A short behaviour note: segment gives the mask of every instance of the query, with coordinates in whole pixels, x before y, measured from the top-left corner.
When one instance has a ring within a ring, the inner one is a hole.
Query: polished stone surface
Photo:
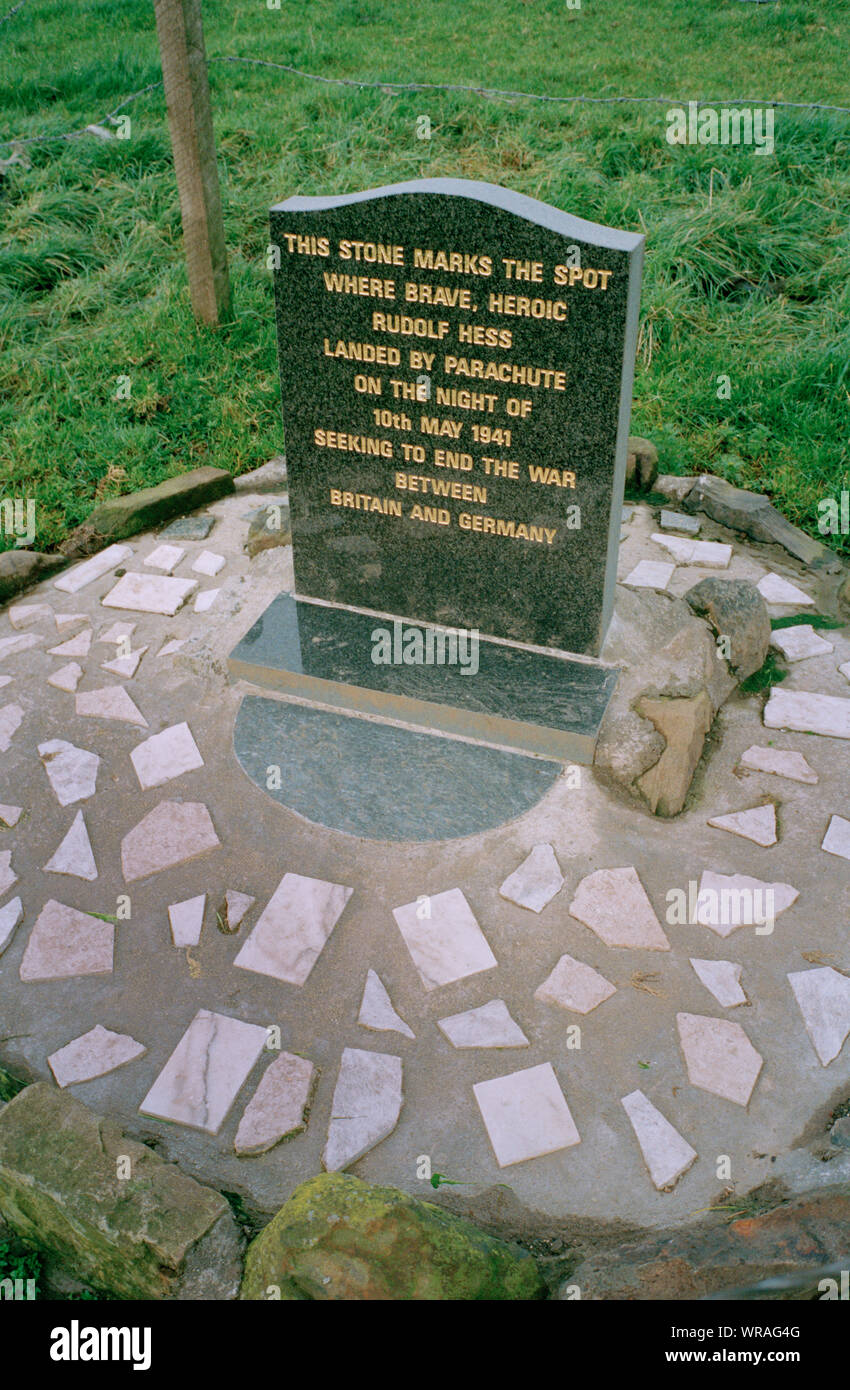
[[[298,985],[305,983],[353,891],[350,887],[288,872],[283,877],[233,963],[238,967]]]
[[[326,1171],[338,1171],[348,1167],[391,1133],[397,1122],[403,1101],[402,1080],[402,1061],[398,1056],[346,1047],[343,1051],[333,1096],[327,1141],[322,1157],[322,1165]]]
[[[639,298],[643,237],[582,221],[536,200],[484,183],[452,179],[423,180],[332,198],[292,197],[271,212],[271,241],[282,248],[275,293],[296,586],[300,593],[576,652],[598,652],[613,599]],[[397,263],[368,265],[340,253],[348,237],[402,247]],[[348,292],[333,276],[365,274],[383,284],[380,297]],[[316,430],[376,440],[380,453],[323,442]],[[329,256],[297,254],[295,235],[327,236]],[[366,365],[353,359],[347,345],[365,343],[389,354],[389,360]],[[459,264],[416,264],[415,252],[451,248]],[[405,285],[442,287],[442,303],[409,300]],[[357,508],[333,504],[333,489],[377,500]],[[380,394],[354,390],[356,372],[381,380]],[[514,381],[513,367],[553,373],[549,380]],[[521,267],[516,277],[504,258],[539,264],[539,272]],[[402,443],[424,448],[420,461],[403,458]],[[376,406],[396,414],[399,422],[375,421]],[[536,531],[498,534],[496,522]],[[503,462],[517,464],[515,477],[495,473]],[[581,266],[571,277],[567,263],[578,251]],[[470,494],[442,492],[456,483]],[[491,362],[502,380],[483,374]]]
[[[315,823],[375,840],[445,840],[477,833],[521,814],[539,801],[562,773],[558,763],[271,699],[247,695],[239,708],[234,733],[235,755],[248,776],[267,795]],[[280,768],[280,786],[269,783],[268,767]]]
[[[263,1049],[267,1036],[267,1028],[202,1009],[196,1015],[140,1105],[141,1113],[182,1124],[214,1134],[220,1129],[241,1088]]]
[[[580,1142],[580,1136],[551,1063],[543,1064],[474,1084],[473,1089],[499,1168],[564,1149]]]
[[[109,973],[113,970],[114,925],[52,899],[45,903],[32,929],[20,966],[21,981],[59,980],[70,977]]]
[[[498,963],[462,891],[456,887],[434,895],[425,895],[392,911],[425,989],[430,990],[496,967]]]

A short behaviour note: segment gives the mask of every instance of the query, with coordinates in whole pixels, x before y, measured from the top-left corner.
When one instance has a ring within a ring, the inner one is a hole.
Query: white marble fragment
[[[701,982],[722,1006],[730,1008],[747,1003],[747,997],[740,983],[742,968],[740,964],[724,960],[710,960],[690,958],[690,963]]]
[[[159,802],[121,841],[122,870],[126,881],[130,882],[192,860],[218,847],[220,843],[207,808],[203,803],[170,801]]]
[[[598,870],[582,879],[569,909],[571,915],[595,932],[605,944],[611,947],[653,950],[670,950],[670,945],[634,867]]]
[[[0,851],[0,897],[4,896],[8,890],[14,883],[18,881],[18,876],[13,869],[11,864],[12,852],[10,849],[5,851]]]
[[[821,846],[824,851],[842,858],[850,859],[850,821],[838,815],[832,815]]]
[[[8,828],[14,827],[17,823],[22,813],[22,807],[0,803],[0,824]]]
[[[675,565],[670,563],[646,560],[641,560],[637,565],[622,582],[629,587],[646,587],[665,591],[675,569]]]
[[[70,613],[66,614],[58,613],[55,616],[55,622],[57,630],[61,633],[84,626],[88,625],[90,620],[87,614],[83,613]]]
[[[65,806],[92,796],[95,792],[100,758],[94,753],[76,747],[65,740],[55,739],[38,745],[38,752],[59,804]]]
[[[659,533],[653,533],[650,539],[666,549],[673,557],[677,564],[700,566],[718,569],[728,568],[732,555],[732,546],[726,543],[703,541]]]
[[[176,948],[184,948],[198,945],[201,936],[206,898],[206,893],[167,906],[173,942]]]
[[[501,896],[538,914],[551,901],[563,885],[564,881],[553,847],[546,842],[535,846],[520,865],[502,884],[499,890]]]
[[[184,547],[163,543],[155,548],[142,562],[145,566],[159,570],[170,575],[183,558],[186,552]]]
[[[266,1069],[255,1092],[244,1111],[234,1141],[235,1153],[242,1155],[265,1153],[284,1139],[306,1130],[308,1108],[317,1077],[316,1069],[308,1059],[288,1052],[281,1052]]]
[[[602,1002],[616,992],[616,987],[602,975],[590,966],[577,960],[568,954],[563,954],[550,974],[536,990],[534,996],[537,1000],[553,1003],[563,1008],[582,1014],[589,1013]]]
[[[818,775],[800,752],[754,745],[743,751],[740,762],[742,767],[781,776],[807,784],[818,784]]]
[[[428,990],[495,967],[498,963],[462,891],[455,888],[394,908],[393,914],[424,986]]]
[[[353,891],[350,887],[287,872],[282,879],[234,961],[235,966],[299,985],[305,983]]]
[[[45,903],[32,929],[20,967],[20,978],[24,981],[49,980],[108,973],[113,971],[114,927],[111,923],[51,899]]]
[[[75,694],[76,715],[125,722],[144,727],[148,726],[146,720],[124,687],[119,685],[102,688]]]
[[[759,581],[757,588],[767,603],[782,606],[814,606],[814,600],[792,583],[773,573],[768,573]]]
[[[819,636],[810,624],[796,625],[772,631],[770,645],[780,651],[789,662],[796,662],[815,656],[823,655],[834,650],[834,645]]]
[[[710,818],[706,824],[715,828],[719,828],[752,841],[763,847],[769,847],[777,842],[775,805],[772,803]]]
[[[83,588],[124,563],[133,553],[131,547],[120,544],[114,544],[69,570],[54,582],[54,587],[68,593],[75,594]]]
[[[267,1028],[205,1010],[199,1010],[139,1107],[141,1113],[178,1123],[213,1134],[219,1131],[241,1088],[264,1048],[267,1036]]]
[[[214,577],[219,573],[226,563],[226,557],[206,549],[200,553],[191,566],[193,571],[209,577]]]
[[[140,786],[144,789],[156,787],[187,772],[202,768],[204,764],[187,722],[173,725],[134,747],[130,755]]]
[[[187,639],[178,639],[166,642],[157,655],[159,657],[170,655],[180,650],[185,643]]]
[[[555,1073],[550,1063],[539,1065],[473,1085],[473,1091],[499,1167],[504,1167],[561,1150],[581,1142],[579,1134]]]
[[[14,678],[5,674],[0,677],[0,688],[11,682]]]
[[[48,862],[44,866],[44,871],[66,874],[92,881],[98,877],[98,872],[82,811],[78,811],[67,833]]]
[[[53,617],[53,610],[49,605],[41,603],[39,604],[25,604],[9,606],[8,614],[11,625],[17,630],[23,630],[45,619]]]
[[[724,1019],[679,1012],[676,1017],[677,1025],[690,1083],[702,1089],[743,1106],[747,1105],[761,1070],[763,1060],[740,1025]]]
[[[148,649],[146,645],[136,650],[132,650],[125,656],[112,659],[101,663],[101,669],[109,673],[127,679],[132,678],[135,674],[142,657]]]
[[[529,1046],[529,1040],[512,1017],[504,1000],[496,998],[481,1006],[437,1020],[438,1026],[456,1049],[483,1048],[512,1048]]]
[[[20,897],[15,897],[0,908],[0,956],[10,944],[15,930],[23,916],[22,902]]]
[[[401,1058],[394,1055],[349,1048],[344,1048],[333,1097],[327,1141],[321,1160],[325,1171],[341,1171],[355,1162],[389,1135],[396,1125],[403,1101]]]
[[[0,639],[0,660],[28,649],[40,643],[43,639],[42,635],[30,632],[27,632]]]
[[[235,932],[243,920],[247,912],[255,901],[255,897],[235,890],[227,890],[225,894],[225,911],[226,921],[230,932]]]
[[[724,875],[706,869],[701,877],[692,920],[697,924],[708,927],[724,939],[741,925],[772,926],[776,917],[793,905],[800,893],[792,885],[782,882],[769,882],[745,875]],[[770,935],[771,931],[757,932],[762,935]]]
[[[97,639],[98,643],[107,644],[118,646],[125,640],[129,640],[137,625],[136,622],[118,621],[105,628]]]
[[[850,979],[831,967],[791,973],[787,976],[803,1018],[807,1033],[822,1065],[827,1066],[838,1056],[850,1031]]]
[[[194,611],[200,613],[206,612],[211,608],[221,590],[217,588],[204,591],[199,594],[194,605]]]
[[[71,693],[75,693],[83,672],[78,663],[71,662],[50,674],[47,678],[47,683],[56,688]]]
[[[12,738],[24,719],[24,712],[21,706],[15,703],[11,703],[0,708],[0,752],[7,751],[10,746]]]
[[[799,732],[807,732],[845,739],[850,738],[850,699],[794,690],[782,690],[778,687],[772,687],[763,714],[764,725],[771,728],[781,728]]]
[[[98,1024],[86,1033],[74,1039],[63,1047],[48,1056],[47,1060],[57,1083],[62,1088],[106,1074],[144,1054],[147,1049],[132,1037],[111,1031]]]
[[[659,525],[662,531],[682,531],[695,536],[700,532],[701,524],[699,517],[662,508],[659,518]]]
[[[632,1126],[653,1184],[660,1191],[670,1191],[697,1158],[697,1153],[643,1093],[638,1089],[621,1098],[621,1102]]]
[[[194,579],[172,577],[161,575],[148,575],[135,572],[127,572],[102,600],[103,606],[173,616],[197,587],[198,581]]]
[[[850,680],[850,660],[839,665],[837,669],[849,682]]]
[[[86,628],[68,640],[48,650],[50,655],[65,657],[85,657],[89,653],[92,640],[91,628]]]
[[[373,969],[369,969],[367,975],[358,1018],[358,1024],[374,1031],[396,1031],[413,1040],[415,1035],[393,1007],[390,997],[382,981]]]

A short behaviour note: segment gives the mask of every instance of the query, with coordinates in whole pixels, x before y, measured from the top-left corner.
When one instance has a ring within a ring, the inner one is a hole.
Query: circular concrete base
[[[265,697],[246,695],[240,706],[233,734],[236,757],[249,778],[277,802],[324,827],[375,840],[445,840],[476,834],[512,820],[538,803],[560,774],[561,764]]]

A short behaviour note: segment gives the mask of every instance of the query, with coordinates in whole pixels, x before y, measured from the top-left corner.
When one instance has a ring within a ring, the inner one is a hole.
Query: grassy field
[[[728,0],[582,0],[578,10],[559,0],[321,0],[269,10],[263,0],[205,0],[204,13],[235,306],[235,321],[217,332],[197,327],[189,311],[177,197],[161,88],[124,108],[132,123],[129,140],[81,139],[23,146],[0,183],[0,495],[37,499],[37,548],[55,546],[100,498],[146,485],[203,462],[245,472],[281,450],[270,272],[265,263],[268,206],[293,193],[339,193],[418,176],[458,176],[498,182],[590,219],[646,232],[647,252],[632,430],[656,440],[664,471],[710,470],[771,495],[793,521],[817,535],[817,501],[850,486],[850,114],[778,109],[773,156],[757,156],[751,148],[668,145],[666,106],[696,99],[722,104],[815,101],[849,106],[850,0],[784,0],[764,5]],[[151,0],[30,0],[0,28],[0,137],[8,140],[67,131],[100,121],[126,97],[160,78]],[[372,81],[471,84],[564,96],[664,96],[663,104],[563,104],[438,91],[417,93],[328,85],[267,68],[223,62],[229,56],[270,59],[318,74]],[[416,119],[426,113],[432,122],[431,141],[416,140]],[[131,378],[131,397],[116,400],[119,376]],[[717,397],[720,375],[730,378],[731,398]],[[831,541],[850,554],[850,537]]]

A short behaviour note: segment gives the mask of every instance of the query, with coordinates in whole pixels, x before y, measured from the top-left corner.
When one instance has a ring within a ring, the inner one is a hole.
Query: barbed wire
[[[525,100],[563,104],[661,104],[671,107],[685,108],[693,98],[686,101],[666,96],[589,96],[583,95],[561,96],[543,93],[533,93],[475,85],[469,85],[358,79],[317,74],[271,60],[229,55],[214,55],[207,60],[208,64],[227,63],[272,68],[308,80],[325,84],[352,87],[362,90],[379,90],[389,93],[416,92],[440,92],[459,93],[493,99]],[[98,123],[92,122],[76,130],[60,133],[0,140],[0,146],[20,146],[78,139],[90,132],[92,126],[111,120],[122,110],[140,97],[163,86],[161,79],[132,93]],[[799,102],[758,98],[714,99],[696,98],[696,106],[729,107],[764,107],[822,111],[850,115],[850,108],[821,102]],[[27,0],[20,0],[19,9]]]

